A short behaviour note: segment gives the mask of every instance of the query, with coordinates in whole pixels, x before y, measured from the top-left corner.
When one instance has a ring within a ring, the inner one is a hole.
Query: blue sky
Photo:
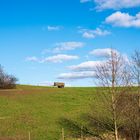
[[[129,57],[135,49],[140,49],[139,41],[140,39],[140,0],[121,0],[121,2],[117,0],[66,0],[5,0],[0,0],[0,63],[8,73],[13,74],[19,79],[19,83],[24,84],[49,84],[55,81],[62,81],[73,86],[90,86],[94,85],[93,72],[89,69],[95,66],[95,62],[103,60],[102,55],[108,52],[108,48],[112,47]]]

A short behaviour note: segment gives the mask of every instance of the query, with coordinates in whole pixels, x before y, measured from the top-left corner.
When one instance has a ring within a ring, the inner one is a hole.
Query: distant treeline
[[[9,89],[17,87],[16,86],[17,78],[15,76],[7,74],[4,70],[0,64],[0,89]]]

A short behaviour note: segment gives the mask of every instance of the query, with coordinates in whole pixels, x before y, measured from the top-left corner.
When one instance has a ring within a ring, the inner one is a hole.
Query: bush
[[[16,87],[17,78],[16,77],[12,75],[8,75],[8,74],[4,72],[3,68],[2,68],[0,64],[0,89],[11,89]]]

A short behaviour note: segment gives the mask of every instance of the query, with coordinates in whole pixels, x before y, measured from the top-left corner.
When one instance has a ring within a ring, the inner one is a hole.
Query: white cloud
[[[80,4],[81,3],[91,2],[91,0],[80,0]]]
[[[90,52],[90,54],[95,56],[96,57],[106,57],[107,59],[111,57],[111,52],[113,51],[116,55],[121,56],[126,63],[129,63],[129,59],[127,55],[124,53],[120,53],[118,50],[110,48],[105,48],[103,49],[95,49]]]
[[[39,59],[37,57],[33,56],[32,57],[28,57],[27,56],[26,61],[30,61],[39,62]]]
[[[60,30],[60,26],[48,26],[48,31],[55,31]]]
[[[63,73],[58,76],[58,79],[73,80],[76,79],[80,79],[91,78],[95,76],[95,72],[89,71],[85,71],[87,72],[77,72],[67,73]]]
[[[95,49],[90,52],[90,54],[91,54],[98,57],[107,57],[111,56],[111,51],[115,52],[115,53],[119,54],[119,52],[117,50],[109,48],[105,48],[103,49]]]
[[[69,66],[68,68],[74,71],[91,71],[96,70],[94,69],[98,66],[96,65],[99,65],[105,62],[106,61],[88,61],[84,62],[78,65]]]
[[[48,30],[49,31],[58,31],[62,29],[62,27],[60,26],[52,26],[48,25],[50,26],[43,26],[42,29],[44,31]]]
[[[84,46],[84,43],[82,42],[77,42],[71,41],[73,42],[63,42],[57,43],[55,44],[56,48],[55,47],[54,52],[58,52],[68,50],[76,50],[74,49],[80,48]]]
[[[27,56],[26,61],[30,61],[42,63],[52,62],[53,63],[62,63],[64,61],[74,60],[79,59],[79,57],[75,55],[69,55],[63,54],[60,54],[56,55],[44,58],[40,59],[36,57],[28,57]]]
[[[92,33],[88,31],[84,32],[82,36],[85,38],[95,38],[95,35]]]
[[[110,9],[116,9],[129,8],[136,7],[140,6],[140,0],[120,0],[122,1],[118,0],[94,0],[95,4],[96,2],[97,7],[95,7],[99,10]]]
[[[59,79],[70,80],[78,79],[93,78],[96,76],[96,70],[97,66],[103,66],[109,64],[107,63],[111,56],[111,51],[112,51],[119,55],[117,56],[122,56],[123,60],[129,64],[129,60],[127,56],[128,55],[122,54],[118,51],[114,49],[108,48],[104,48],[106,49],[96,49],[92,51],[92,53],[94,56],[98,56],[103,57],[107,56],[104,60],[94,61],[88,61],[81,63],[77,65],[73,65],[68,67],[72,72],[67,73],[63,73],[58,76]]]
[[[90,52],[90,54],[95,56],[98,57],[106,57],[108,59],[110,56],[111,58],[111,51],[112,51],[119,56],[122,56],[125,62],[129,62],[129,59],[127,55],[123,53],[120,53],[118,50],[110,48],[105,48],[101,49],[95,49]]]
[[[106,18],[105,22],[109,24],[112,24],[113,26],[128,27],[140,27],[140,12],[134,16],[132,16],[127,13],[123,13],[119,11],[118,11],[114,13],[113,14]]]
[[[63,54],[59,54],[57,55],[51,56],[43,59],[42,58],[41,63],[49,62],[56,63],[62,63],[64,61],[74,60],[79,59],[79,57],[75,55],[69,55]]]
[[[99,28],[94,29],[96,30],[82,29],[81,28],[80,33],[82,33],[82,36],[85,38],[90,38],[88,39],[93,38],[100,36],[105,36],[110,34],[110,32],[106,30],[103,30]]]
[[[95,49],[89,53],[93,55],[96,57],[105,57],[105,59],[96,61],[89,61],[83,62],[77,65],[73,65],[68,67],[70,70],[75,71],[94,71],[97,66],[100,65],[105,64],[107,61],[111,56],[111,51],[115,52],[116,54],[122,56],[125,62],[129,62],[129,60],[126,54],[122,54],[118,51],[115,49],[107,48],[103,48],[105,49]]]

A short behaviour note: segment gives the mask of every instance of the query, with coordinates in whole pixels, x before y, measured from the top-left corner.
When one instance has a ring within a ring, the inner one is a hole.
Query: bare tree
[[[133,140],[139,140],[139,128],[140,130],[139,123],[140,123],[139,116],[138,99],[138,94],[135,94],[134,89],[129,93],[128,91],[126,94],[124,94],[118,99],[117,108],[120,113],[121,114],[119,114],[122,121],[122,123],[118,130],[119,130],[119,134],[120,134],[122,138]]]
[[[134,54],[132,56],[132,67],[131,71],[132,69],[132,74],[133,84],[135,85],[137,90],[136,90],[138,98],[138,106],[137,104],[138,108],[138,114],[133,114],[138,116],[135,117],[139,118],[137,122],[137,123],[136,127],[137,126],[136,130],[138,130],[139,128],[139,133],[137,137],[139,138],[137,139],[140,139],[140,117],[139,119],[140,113],[140,51],[139,50],[135,50]]]
[[[124,58],[120,53],[115,50],[111,49],[110,54],[107,59],[104,63],[97,66],[95,71],[97,80],[99,85],[103,87],[105,87],[104,93],[108,93],[111,95],[111,101],[108,101],[108,97],[107,99],[106,97],[107,101],[105,102],[110,103],[110,111],[112,115],[112,119],[114,128],[114,134],[115,140],[119,140],[118,127],[119,129],[119,119],[117,109],[117,102],[118,96],[122,95],[120,94],[126,92],[126,90],[128,87],[130,79],[130,77],[125,59]],[[109,96],[106,94],[105,94],[105,96]],[[100,91],[103,92],[103,90]]]
[[[132,72],[133,82],[137,87],[138,85],[138,91],[137,89],[139,96],[140,94],[140,51],[136,50],[135,51],[132,57]],[[140,97],[139,99],[139,108],[140,106]]]
[[[15,76],[6,74],[3,69],[1,65],[0,66],[0,88],[2,89],[11,88],[15,88],[17,80],[17,78]]]

